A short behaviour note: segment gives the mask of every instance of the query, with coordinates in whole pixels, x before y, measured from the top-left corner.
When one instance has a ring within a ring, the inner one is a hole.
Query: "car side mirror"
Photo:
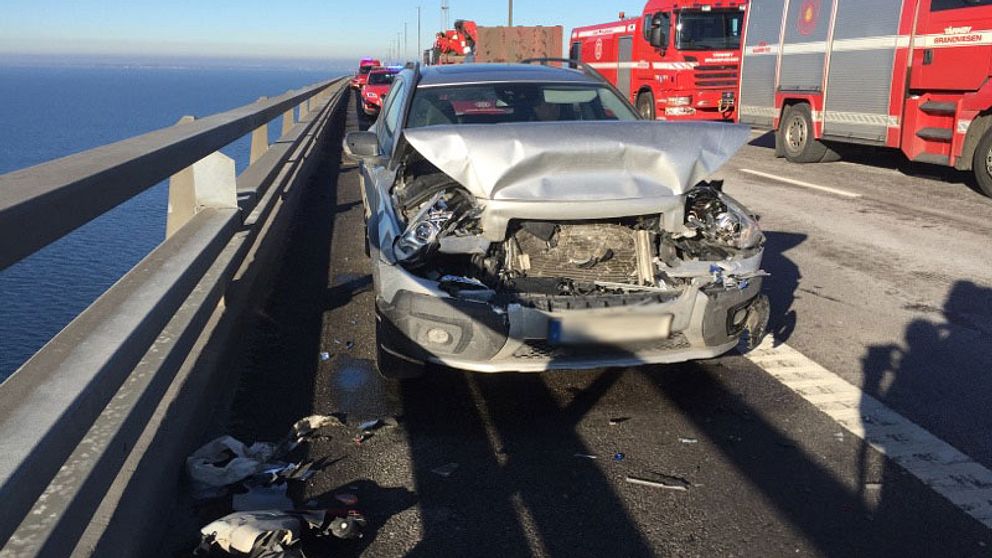
[[[352,159],[361,160],[379,157],[380,153],[377,134],[367,131],[354,131],[346,134],[343,147],[346,155]]]

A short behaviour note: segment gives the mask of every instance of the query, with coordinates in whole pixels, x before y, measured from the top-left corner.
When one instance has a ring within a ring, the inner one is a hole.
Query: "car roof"
[[[462,64],[431,66],[422,66],[419,86],[453,85],[467,83],[520,81],[553,82],[600,83],[596,78],[577,70],[534,64],[510,64],[481,63],[477,64]]]

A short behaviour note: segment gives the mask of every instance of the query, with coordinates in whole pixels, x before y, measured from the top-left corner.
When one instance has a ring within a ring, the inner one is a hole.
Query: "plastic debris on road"
[[[698,443],[698,439],[694,438],[683,437],[679,437],[679,442],[685,444],[696,444]]]
[[[574,457],[576,457],[588,459],[598,459],[598,456],[593,454],[578,453],[574,453]]]
[[[328,361],[330,358],[330,353],[325,351],[326,352],[320,352],[319,357],[321,361]]]
[[[445,478],[449,477],[456,471],[460,464],[452,462],[433,469],[432,470],[433,473]]]
[[[321,537],[331,535],[340,538],[357,538],[362,536],[362,529],[368,524],[361,514],[353,510],[310,510],[296,511],[263,510],[246,512],[236,512],[208,524],[201,529],[201,542],[194,555],[206,555],[216,548],[236,556],[248,555],[258,557],[302,557],[301,542],[305,536]]]
[[[623,461],[625,457],[625,453],[616,452],[613,457],[613,461],[618,462]]]
[[[656,474],[657,480],[638,477],[627,476],[625,480],[629,483],[678,491],[686,491],[692,486],[690,482],[684,478],[673,476],[660,474]]]
[[[321,428],[343,425],[335,416],[313,415],[302,419],[293,424],[288,434],[279,443],[257,442],[249,446],[230,436],[221,436],[207,443],[187,458],[186,463],[187,472],[197,486],[198,491],[201,495],[213,488],[225,487],[237,483],[264,471],[280,470],[284,473],[296,473],[295,477],[299,478],[299,468],[305,464],[290,465],[276,461],[291,451]],[[294,478],[292,474],[276,474],[284,478]]]
[[[614,418],[610,418],[608,422],[610,426],[616,426],[621,424],[631,419],[629,418],[631,417],[616,417]]]

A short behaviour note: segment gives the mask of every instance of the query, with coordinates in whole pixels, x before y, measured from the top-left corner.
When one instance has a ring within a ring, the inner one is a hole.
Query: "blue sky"
[[[365,54],[385,55],[389,45],[403,29],[404,21],[409,24],[409,57],[415,54],[417,6],[422,6],[422,34],[424,47],[441,25],[440,0],[425,2],[388,0],[340,2],[329,0],[297,0],[290,2],[267,0],[5,0],[0,10],[0,54],[60,55],[65,54],[117,57],[202,57],[267,59],[356,59]],[[644,2],[625,0],[627,4],[598,0],[515,0],[514,23],[518,25],[564,25],[566,33],[576,25],[609,21],[624,9],[629,15],[640,11]],[[506,25],[507,7],[505,0],[492,2],[449,0],[449,20],[474,19],[481,25]]]

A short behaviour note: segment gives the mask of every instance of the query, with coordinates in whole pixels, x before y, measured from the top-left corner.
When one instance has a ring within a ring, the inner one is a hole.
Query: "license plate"
[[[671,314],[651,315],[640,314],[612,315],[606,316],[591,314],[550,318],[548,324],[548,340],[550,344],[561,345],[592,343],[613,344],[670,338],[673,317]]]

